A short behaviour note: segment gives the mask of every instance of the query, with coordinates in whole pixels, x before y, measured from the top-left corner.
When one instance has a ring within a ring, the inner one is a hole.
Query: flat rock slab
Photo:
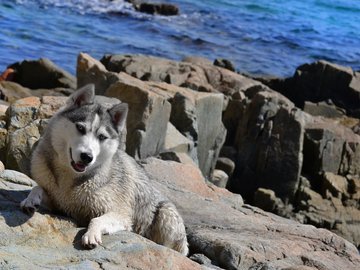
[[[177,205],[185,220],[191,252],[206,255],[212,262],[225,269],[356,269],[360,264],[360,257],[355,246],[342,238],[326,230],[300,224],[243,204],[240,196],[206,183],[196,166],[151,158],[145,161],[143,166],[152,179],[149,184],[155,185]],[[200,265],[167,248],[157,245],[150,241],[133,233],[123,232],[108,236],[104,236],[103,245],[94,250],[83,250],[80,244],[81,235],[85,232],[84,228],[79,228],[69,219],[43,212],[37,212],[31,218],[20,211],[19,202],[27,196],[33,182],[24,176],[9,173],[5,170],[8,176],[6,181],[0,174],[0,269],[43,269],[47,268],[82,269],[202,269]]]
[[[114,235],[103,237],[103,245],[93,250],[84,250],[81,245],[81,237],[86,228],[78,228],[71,220],[64,217],[51,215],[47,213],[35,213],[31,218],[20,211],[19,204],[27,195],[33,183],[25,176],[20,173],[6,170],[0,174],[0,269],[75,269],[79,270],[86,269],[179,269],[201,269],[200,265],[172,250],[156,244],[136,234],[128,232],[120,232]]]
[[[154,182],[177,206],[184,218],[187,229],[191,252],[204,254],[221,267],[227,269],[351,269],[357,269],[360,264],[360,257],[356,247],[346,240],[324,229],[318,229],[310,225],[304,225],[263,211],[255,207],[243,205],[236,195],[212,185],[207,185],[195,168],[190,169],[190,165],[186,165],[178,163],[161,161],[150,158],[144,166],[146,170],[156,182]]]

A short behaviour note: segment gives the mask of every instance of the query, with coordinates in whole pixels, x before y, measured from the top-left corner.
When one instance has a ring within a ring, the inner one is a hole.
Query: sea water
[[[323,59],[360,70],[360,1],[356,0],[203,0],[158,0],[154,2],[165,2],[177,4],[180,9],[180,15],[171,17],[146,15],[135,11],[131,5],[121,0],[0,0],[0,70],[17,61],[47,57],[63,68],[74,74],[76,69],[76,58],[79,52],[85,52],[99,59],[105,54],[132,54],[137,53],[158,56],[178,60],[190,55],[202,56],[209,59],[224,58],[231,60],[239,71],[260,75],[291,76],[297,66],[305,63]]]

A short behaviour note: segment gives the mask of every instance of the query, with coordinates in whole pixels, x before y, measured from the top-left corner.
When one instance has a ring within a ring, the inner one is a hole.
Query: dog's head
[[[99,167],[112,159],[119,146],[119,137],[126,123],[126,119],[128,111],[128,105],[125,103],[120,103],[110,107],[94,101],[95,96],[94,89],[94,85],[91,84],[79,89],[70,96],[64,109],[60,112],[52,124],[52,134],[51,138],[53,147],[62,160],[67,163],[75,173],[80,174],[90,171],[93,168]]]

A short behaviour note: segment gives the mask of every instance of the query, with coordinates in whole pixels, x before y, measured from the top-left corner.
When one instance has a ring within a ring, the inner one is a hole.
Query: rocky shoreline
[[[30,244],[20,239],[25,237],[45,255],[42,259],[32,252],[29,258],[40,268],[48,264],[59,267],[82,269],[109,269],[126,265],[132,269],[356,269],[360,263],[359,253],[360,239],[360,73],[328,62],[322,61],[300,66],[291,78],[253,78],[235,72],[231,62],[219,59],[214,64],[205,58],[189,57],[180,62],[141,55],[105,55],[100,61],[82,53],[78,58],[76,78],[46,59],[24,61],[10,65],[0,78],[0,159],[7,170],[0,170],[2,220],[0,224],[2,231],[9,233],[1,245],[0,267],[22,267],[25,261],[17,256],[17,251],[26,252]],[[73,241],[81,230],[68,220],[45,213],[37,214],[30,218],[20,212],[16,204],[25,196],[33,182],[15,171],[29,174],[29,156],[47,121],[75,89],[89,83],[95,83],[97,94],[120,99],[129,104],[126,141],[124,133],[123,147],[131,155],[140,161],[157,186],[172,198],[184,216],[189,237],[192,261],[134,235],[121,233],[114,238],[110,236],[99,254],[92,252],[84,254]],[[52,246],[64,248],[55,260],[51,260]],[[57,236],[51,242],[36,226]],[[169,258],[158,263],[153,256]],[[140,252],[143,259],[132,260]],[[66,252],[67,247],[72,247],[72,253]],[[126,258],[121,262],[116,257]],[[288,218],[284,219],[268,212]],[[299,223],[310,224],[322,229]]]

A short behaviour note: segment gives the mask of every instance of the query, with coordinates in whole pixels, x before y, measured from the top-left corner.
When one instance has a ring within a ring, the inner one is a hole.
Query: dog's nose
[[[88,164],[93,160],[93,158],[92,154],[88,153],[82,153],[81,152],[80,157],[83,163]]]

